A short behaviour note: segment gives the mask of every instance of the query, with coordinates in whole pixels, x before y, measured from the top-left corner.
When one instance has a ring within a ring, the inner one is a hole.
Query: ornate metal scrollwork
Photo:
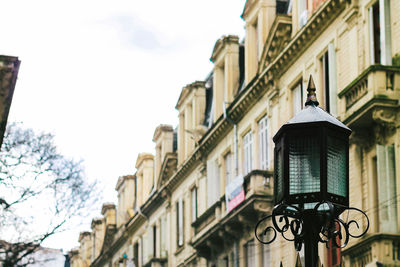
[[[330,202],[320,202],[311,210],[306,211],[295,206],[284,204],[277,205],[273,210],[271,215],[263,217],[257,224],[255,228],[255,236],[260,243],[267,244],[272,243],[280,233],[283,238],[288,241],[293,241],[297,251],[300,251],[306,234],[312,234],[316,235],[319,242],[324,243],[329,247],[329,240],[332,240],[332,244],[339,248],[344,248],[348,243],[350,237],[355,238],[360,238],[369,230],[369,219],[365,212],[359,209],[353,207],[337,207]],[[353,232],[354,229],[350,226],[354,225],[356,229],[360,229],[360,224],[354,218],[349,221],[341,219],[337,214],[337,208],[341,208],[340,209],[342,215],[346,211],[354,211],[361,214],[366,220],[366,224],[365,229],[360,231],[358,234]],[[306,223],[308,223],[312,222],[312,226],[308,225],[307,229],[311,229],[314,233],[306,233]],[[305,216],[310,216],[311,213],[312,220],[309,219],[305,222]]]

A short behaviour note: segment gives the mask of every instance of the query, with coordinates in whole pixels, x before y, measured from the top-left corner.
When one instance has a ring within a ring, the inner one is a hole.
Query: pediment
[[[259,67],[259,73],[274,60],[289,42],[291,38],[292,26],[292,20],[291,16],[281,14],[276,16],[273,24],[272,24],[270,33],[265,43],[263,53],[262,51]]]
[[[167,153],[162,164],[159,178],[157,188],[159,188],[163,185],[166,184],[170,177],[176,172],[177,168],[177,153],[173,152],[169,152],[171,153]]]

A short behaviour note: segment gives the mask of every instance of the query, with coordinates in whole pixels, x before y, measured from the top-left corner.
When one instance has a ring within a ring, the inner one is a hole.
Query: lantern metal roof
[[[304,123],[327,123],[337,127],[341,128],[345,131],[351,133],[351,129],[347,127],[347,126],[337,119],[332,115],[323,109],[319,107],[319,103],[316,98],[315,90],[315,85],[312,76],[310,76],[308,85],[307,90],[308,91],[307,100],[305,104],[305,108],[303,109],[288,121],[281,127],[273,138],[275,140],[284,132],[287,127],[295,127],[297,126],[302,127]]]

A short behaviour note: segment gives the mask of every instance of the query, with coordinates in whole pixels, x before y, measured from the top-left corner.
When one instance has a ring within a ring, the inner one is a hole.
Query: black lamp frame
[[[328,247],[330,239],[335,247],[343,248],[347,245],[350,237],[359,238],[366,234],[369,228],[369,218],[362,210],[349,206],[349,138],[351,130],[329,115],[322,113],[321,120],[311,121],[306,121],[311,114],[305,113],[306,117],[297,117],[296,123],[287,123],[281,127],[273,139],[276,145],[274,151],[275,155],[274,166],[274,198],[275,206],[271,214],[262,218],[255,226],[255,236],[260,243],[271,244],[276,238],[279,232],[284,239],[294,242],[296,251],[301,251],[303,243],[305,247],[305,267],[318,267],[318,242],[324,243]],[[320,147],[320,192],[290,195],[289,164],[289,139],[302,136],[310,136],[318,138]],[[339,139],[345,144],[346,158],[346,193],[344,197],[328,192],[328,168],[327,164],[328,140],[329,135]],[[355,220],[343,220],[340,216],[345,210],[359,212],[364,217],[366,222],[364,230],[360,230],[360,234],[351,232],[350,226],[354,224],[357,229],[361,229],[359,223]],[[306,105],[316,109],[319,103],[316,98],[315,87],[312,77],[310,76]],[[312,208],[304,208],[304,203],[318,203]],[[267,235],[272,232],[272,236]]]
[[[301,206],[305,203],[318,203],[324,201],[329,201],[335,205],[347,207],[349,204],[349,199],[348,195],[349,189],[349,165],[348,161],[349,157],[349,148],[348,137],[351,133],[334,126],[330,123],[326,122],[310,122],[308,123],[302,123],[283,125],[274,138],[276,145],[274,150],[275,158],[281,157],[280,158],[283,162],[283,176],[281,181],[278,181],[279,177],[277,170],[278,170],[277,161],[274,162],[274,186],[281,182],[283,191],[280,195],[277,186],[274,187],[274,199],[275,205],[283,203],[291,205],[295,204]],[[290,186],[289,173],[289,153],[288,149],[289,145],[289,140],[292,138],[304,137],[302,136],[311,136],[319,139],[320,149],[320,188],[318,192],[305,193],[301,194],[290,194],[289,190]],[[346,195],[345,197],[333,194],[328,192],[327,161],[328,146],[327,141],[328,136],[331,136],[341,140],[345,146],[346,152]]]

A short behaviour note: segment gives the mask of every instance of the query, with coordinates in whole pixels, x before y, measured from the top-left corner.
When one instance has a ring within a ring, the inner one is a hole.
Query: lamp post
[[[350,237],[358,238],[365,234],[369,227],[369,219],[364,212],[356,208],[349,207],[349,137],[352,131],[337,119],[319,107],[315,92],[315,86],[311,75],[307,89],[308,93],[305,108],[281,127],[273,138],[275,144],[274,155],[274,200],[275,206],[271,214],[261,219],[255,227],[255,237],[264,244],[270,244],[275,240],[278,231],[286,240],[294,241],[295,248],[299,251],[304,243],[305,253],[305,267],[316,267],[318,262],[318,243],[320,242],[328,244],[330,239],[337,248],[346,246]],[[349,226],[353,224],[359,229],[359,225],[355,220],[345,221],[339,217],[346,210],[352,210],[361,213],[366,219],[367,224],[364,231],[357,235],[349,231]],[[273,233],[272,238],[266,240],[269,232]],[[273,226],[264,226],[270,220]]]

